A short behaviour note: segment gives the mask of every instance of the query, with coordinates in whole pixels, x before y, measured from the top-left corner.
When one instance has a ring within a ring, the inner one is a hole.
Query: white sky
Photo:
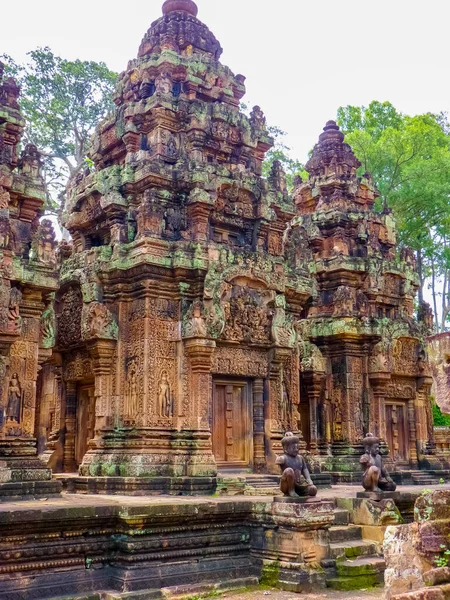
[[[262,107],[270,123],[286,130],[292,155],[304,161],[327,120],[335,117],[337,107],[348,104],[367,104],[372,100],[389,100],[400,110],[409,114],[450,111],[450,88],[448,30],[450,21],[450,0],[370,0],[223,0],[197,0],[200,19],[210,27],[225,49],[222,59],[234,72],[247,76],[247,94],[244,100]],[[153,20],[161,15],[162,0],[80,0],[69,4],[61,0],[23,0],[19,2],[0,0],[1,27],[0,52],[9,54],[22,62],[27,51],[45,45],[64,58],[103,61],[113,70],[124,71],[128,60],[136,56],[141,39]]]

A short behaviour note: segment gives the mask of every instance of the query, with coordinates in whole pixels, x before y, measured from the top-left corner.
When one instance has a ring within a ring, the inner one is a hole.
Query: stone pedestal
[[[293,592],[310,592],[326,586],[325,573],[319,566],[320,562],[328,558],[329,540],[328,528],[334,523],[334,502],[312,498],[277,498],[271,505],[271,517],[276,529],[266,529],[256,534],[261,537],[256,545],[261,547],[262,567],[262,582]]]
[[[62,487],[60,482],[52,479],[52,472],[36,455],[36,440],[29,438],[2,438],[0,442],[0,501],[15,499],[32,499],[38,497],[54,497],[60,494]]]

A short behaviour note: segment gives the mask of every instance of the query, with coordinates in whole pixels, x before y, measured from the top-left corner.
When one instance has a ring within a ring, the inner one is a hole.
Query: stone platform
[[[142,497],[69,494],[43,501],[5,502],[0,503],[0,600],[47,600],[63,596],[103,591],[118,599],[131,592],[157,598],[162,588],[198,589],[198,586],[230,585],[234,581],[244,585],[260,581],[294,592],[310,592],[330,586],[334,589],[351,589],[380,584],[385,565],[380,555],[385,524],[391,523],[392,507],[374,505],[376,510],[362,510],[361,503],[373,501],[356,498],[357,490],[351,485],[321,491],[320,502],[284,503],[267,496],[203,497]],[[412,504],[421,491],[414,487],[398,491]]]
[[[330,500],[300,506],[278,503],[275,509],[271,499],[264,497],[209,498],[139,497],[76,495],[64,493],[61,497],[43,501],[5,502],[0,505],[0,572],[2,579],[0,600],[19,598],[23,600],[56,598],[63,595],[106,591],[119,594],[144,591],[156,594],[161,588],[233,582],[237,580],[254,583],[268,572],[275,568],[277,578],[299,591],[326,586],[325,574],[318,564],[328,556],[328,530],[334,520],[334,503]]]

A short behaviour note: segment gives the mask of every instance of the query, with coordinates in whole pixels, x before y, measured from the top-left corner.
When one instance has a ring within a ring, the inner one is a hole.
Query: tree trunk
[[[422,305],[424,301],[423,290],[424,283],[423,272],[423,263],[422,252],[419,248],[419,250],[417,250],[417,267],[419,278],[420,284],[418,292],[418,296],[419,304]]]
[[[432,278],[432,289],[433,307],[434,311],[435,331],[439,333],[439,326],[438,315],[437,304],[436,283],[436,279],[435,266],[434,257],[431,262]]]

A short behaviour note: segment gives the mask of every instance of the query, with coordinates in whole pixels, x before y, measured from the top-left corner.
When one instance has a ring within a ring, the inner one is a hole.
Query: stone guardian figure
[[[313,483],[306,463],[303,457],[299,453],[299,438],[289,431],[282,440],[284,454],[276,458],[276,464],[280,465],[282,473],[280,485],[281,490],[285,496],[295,498],[308,496],[312,497],[317,495],[317,489]]]
[[[362,484],[365,490],[369,492],[392,491],[396,491],[396,485],[390,477],[383,465],[382,458],[379,451],[379,439],[370,433],[364,438],[363,442],[365,449],[365,453],[360,457],[360,462],[364,471]]]

